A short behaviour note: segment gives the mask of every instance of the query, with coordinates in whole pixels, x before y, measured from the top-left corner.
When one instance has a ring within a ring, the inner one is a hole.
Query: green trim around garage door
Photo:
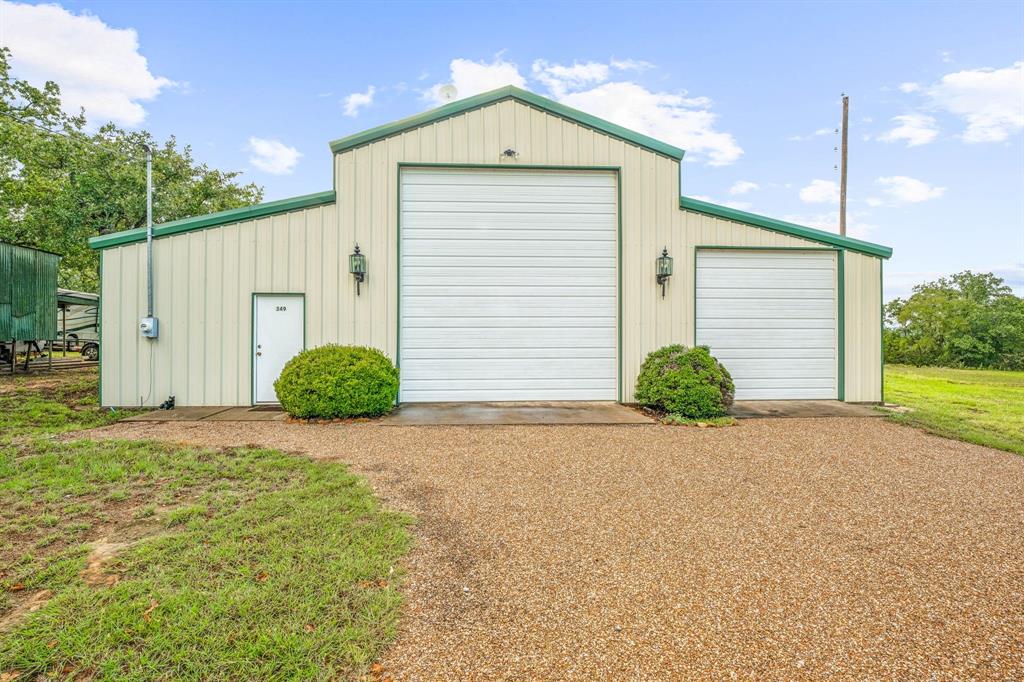
[[[845,250],[839,250],[837,254],[837,271],[838,305],[837,315],[838,333],[838,400],[845,401]]]
[[[306,306],[305,293],[289,292],[252,292],[251,297],[250,320],[250,351],[248,360],[250,365],[250,403],[253,407],[258,404],[255,398],[255,367],[254,356],[255,352],[256,316],[256,310],[255,306],[257,297],[262,296],[283,296],[300,297],[303,301],[303,349],[307,349],[307,323],[308,319]]]
[[[518,101],[551,114],[674,159],[681,160],[685,154],[684,150],[525,90],[511,86],[507,86],[453,102],[419,114],[332,141],[330,145],[332,152],[337,153],[371,143],[375,141],[509,99]]]
[[[837,399],[843,402],[845,390],[845,294],[844,267],[844,250],[830,247],[772,247],[750,246],[720,245],[696,245],[694,249],[693,288],[693,326],[693,345],[697,346],[697,253],[702,250],[780,251],[819,251],[836,253],[837,303]]]
[[[162,237],[240,222],[282,213],[334,203],[336,191],[332,190],[275,201],[153,225],[154,238]],[[127,244],[146,241],[146,227],[106,234],[90,238],[88,243],[91,249],[104,249]]]
[[[105,254],[99,253],[99,260],[98,306],[97,319],[97,336],[99,344],[98,367],[99,376],[98,379],[98,401],[101,408],[105,406],[103,400],[103,372],[104,344],[102,329],[103,313],[103,262]]]
[[[884,261],[879,260],[879,285],[880,337],[879,341],[880,345],[880,392],[879,396],[880,404],[885,404],[884,394],[884,376],[885,360],[884,337],[885,303],[884,305],[884,280],[883,273]]]
[[[615,174],[617,197],[617,299],[617,390],[618,402],[622,401],[623,394],[622,307],[622,189],[621,166],[542,165],[510,164],[476,164],[397,162],[396,219],[396,341],[395,364],[400,370],[401,348],[401,263],[402,171],[415,168],[456,170],[461,169],[495,171],[532,171],[587,172],[610,172]]]

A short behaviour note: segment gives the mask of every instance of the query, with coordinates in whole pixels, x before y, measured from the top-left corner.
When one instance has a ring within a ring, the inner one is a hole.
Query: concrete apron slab
[[[762,400],[758,401],[735,401],[728,413],[737,418],[794,417],[880,417],[884,415],[869,404],[851,403],[827,400]]]
[[[546,425],[567,424],[652,424],[652,419],[629,407],[613,402],[585,402],[555,401],[551,402],[464,402],[442,403],[408,403],[400,405],[394,412],[382,419],[380,423],[386,425]]]
[[[168,410],[156,410],[124,419],[123,421],[151,421],[164,422],[199,421],[232,408],[221,406],[207,406],[205,407],[178,407]]]
[[[124,421],[144,421],[167,422],[196,421],[282,421],[286,420],[286,415],[278,406],[233,407],[229,406],[213,406],[211,407],[179,407],[169,410],[157,410],[125,419]]]

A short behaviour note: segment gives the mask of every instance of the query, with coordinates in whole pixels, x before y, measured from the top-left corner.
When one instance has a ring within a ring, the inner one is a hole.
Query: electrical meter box
[[[140,320],[139,327],[140,332],[143,337],[154,339],[158,337],[158,319],[154,317],[145,317]]]

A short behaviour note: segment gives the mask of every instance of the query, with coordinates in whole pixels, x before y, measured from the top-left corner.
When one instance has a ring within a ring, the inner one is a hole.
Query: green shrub
[[[724,416],[734,397],[734,387],[730,374],[710,353],[708,347],[700,346],[690,349],[682,345],[672,345],[664,347],[649,354],[642,365],[636,384],[635,399],[642,405],[685,417],[702,419]]]
[[[277,396],[284,410],[294,417],[324,419],[382,415],[391,411],[397,398],[399,385],[399,372],[387,356],[377,349],[355,346],[326,345],[299,353],[286,364],[274,385]]]

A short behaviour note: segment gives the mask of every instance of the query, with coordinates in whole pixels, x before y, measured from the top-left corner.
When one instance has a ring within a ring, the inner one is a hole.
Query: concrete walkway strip
[[[203,406],[201,407],[178,407],[168,410],[156,410],[127,418],[121,421],[144,421],[167,422],[200,421],[232,408],[224,406]]]
[[[572,401],[549,402],[477,402],[411,403],[402,404],[391,414],[381,419],[378,423],[391,426],[416,425],[581,425],[651,424],[654,419],[632,407],[612,402]],[[737,401],[730,410],[730,415],[740,418],[788,417],[879,417],[883,414],[870,405],[818,400],[787,400],[783,401]],[[157,410],[128,418],[124,421],[171,422],[196,421],[287,421],[287,415],[276,405],[236,406],[177,407],[171,410]]]
[[[880,417],[884,415],[872,406],[874,405],[827,400],[761,400],[757,401],[736,401],[729,411],[730,415],[740,418],[787,417],[791,418],[812,417]]]
[[[652,423],[652,419],[636,410],[614,402],[468,402],[464,403],[416,403],[404,404],[380,422],[384,425],[524,425],[645,424]]]

